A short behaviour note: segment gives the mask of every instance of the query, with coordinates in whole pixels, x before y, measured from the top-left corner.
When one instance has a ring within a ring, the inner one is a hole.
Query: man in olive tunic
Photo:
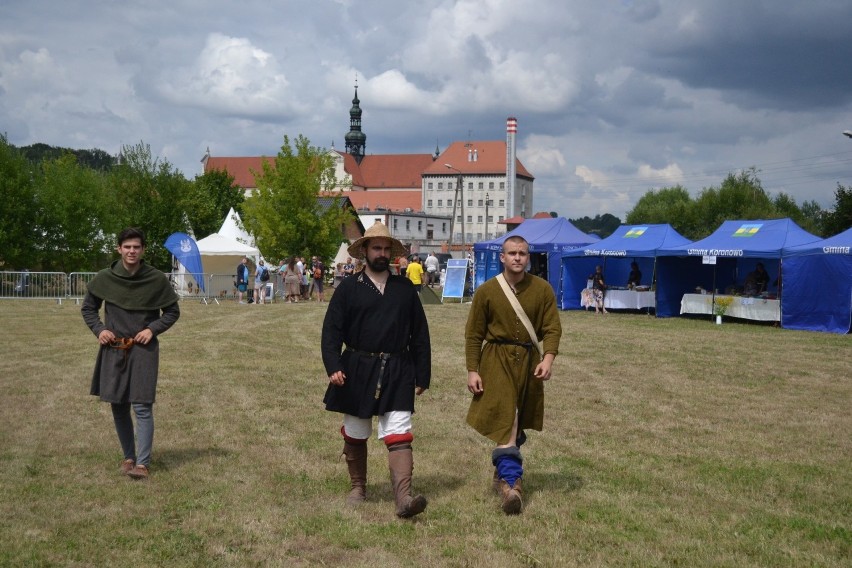
[[[134,479],[148,478],[154,432],[153,411],[158,373],[159,350],[157,336],[170,328],[179,318],[178,298],[164,273],[148,265],[142,259],[146,245],[144,233],[140,229],[130,228],[119,233],[117,250],[121,257],[108,268],[100,271],[88,285],[88,290],[81,310],[84,321],[98,339],[100,347],[92,380],[90,393],[111,404],[115,427],[124,455],[119,472]],[[135,434],[130,411],[131,404],[136,418],[136,430]],[[104,304],[104,319],[99,318],[99,310]]]
[[[492,454],[492,462],[495,467],[494,488],[501,495],[503,511],[507,514],[519,514],[523,507],[521,492],[522,460],[520,448],[526,438],[523,429],[542,430],[544,403],[543,381],[551,379],[551,369],[561,337],[561,327],[553,290],[547,281],[526,272],[529,256],[529,246],[525,239],[511,236],[503,244],[500,259],[504,267],[502,274],[532,325],[537,337],[531,337],[513,308],[496,277],[487,281],[476,290],[465,330],[465,349],[468,374],[468,389],[473,395],[466,421],[480,433],[498,444]],[[537,341],[543,341],[543,356],[538,352]]]
[[[420,395],[429,387],[431,371],[431,350],[428,326],[423,307],[413,285],[406,277],[390,274],[390,260],[404,254],[405,249],[397,239],[393,239],[384,223],[377,222],[349,247],[349,254],[356,258],[367,257],[364,269],[341,282],[332,296],[324,321],[322,333],[322,358],[330,382],[324,400],[327,410],[343,414],[342,436],[351,485],[347,503],[354,506],[366,499],[367,444],[372,432],[372,416],[378,416],[378,436],[387,447],[389,468],[398,517],[409,518],[424,511],[428,501],[421,495],[412,496],[411,483],[413,467],[412,442],[412,416],[416,394]]]

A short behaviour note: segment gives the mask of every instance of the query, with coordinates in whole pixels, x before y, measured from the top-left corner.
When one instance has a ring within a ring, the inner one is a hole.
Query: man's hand
[[[479,374],[477,371],[468,371],[468,383],[467,387],[470,392],[475,395],[481,394],[484,390],[481,376]]]
[[[101,331],[98,336],[98,340],[101,345],[107,345],[111,343],[111,342],[115,340],[115,334],[110,330],[106,329]]]
[[[140,344],[145,345],[149,343],[153,337],[153,333],[150,328],[146,328],[134,335],[134,342]]]
[[[425,391],[426,389],[422,387],[416,387],[415,392],[416,395],[418,396],[422,395]]]
[[[534,375],[535,377],[544,381],[551,379],[551,369],[555,356],[551,353],[545,355],[541,362],[537,365],[534,371]]]
[[[334,385],[338,386],[342,386],[345,381],[345,374],[341,371],[337,371],[329,375],[329,382]]]

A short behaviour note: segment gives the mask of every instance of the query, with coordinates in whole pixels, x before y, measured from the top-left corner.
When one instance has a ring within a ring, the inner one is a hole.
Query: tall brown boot
[[[428,503],[423,495],[411,496],[411,481],[413,469],[413,454],[410,444],[406,443],[388,445],[388,454],[389,468],[396,506],[396,515],[401,518],[410,518],[424,511]]]
[[[523,506],[521,484],[521,480],[519,477],[515,482],[514,486],[510,488],[509,483],[504,480],[500,479],[500,492],[502,499],[501,507],[504,513],[508,515],[512,515],[521,513]]]
[[[367,461],[367,444],[352,444],[344,441],[343,454],[346,460],[351,482],[351,489],[346,499],[346,505],[356,505],[365,501],[366,497]]]

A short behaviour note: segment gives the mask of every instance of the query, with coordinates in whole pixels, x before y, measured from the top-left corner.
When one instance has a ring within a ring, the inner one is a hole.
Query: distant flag
[[[165,246],[187,270],[191,274],[202,291],[206,293],[203,277],[203,270],[200,252],[194,239],[185,233],[174,233],[167,238]]]

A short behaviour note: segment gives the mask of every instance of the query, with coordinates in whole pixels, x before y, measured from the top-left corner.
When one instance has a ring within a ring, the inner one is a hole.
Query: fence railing
[[[0,275],[0,299],[30,299],[53,300],[60,303],[64,300],[72,300],[78,303],[85,297],[88,284],[96,274],[95,272],[74,272],[70,273],[56,272],[3,271]],[[180,299],[196,299],[203,302],[217,301],[236,298],[236,290],[234,274],[200,274],[200,278],[205,284],[205,291],[201,290],[194,276],[186,273],[166,273]],[[283,287],[278,276],[273,274],[267,284],[267,298],[271,298]],[[253,275],[249,282],[249,288],[253,288]]]

